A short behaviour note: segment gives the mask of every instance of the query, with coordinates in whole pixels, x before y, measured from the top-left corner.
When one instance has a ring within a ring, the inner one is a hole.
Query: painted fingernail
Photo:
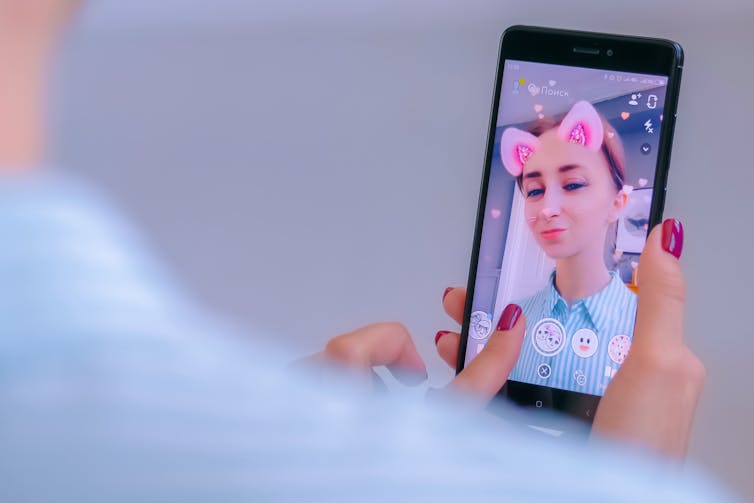
[[[445,334],[450,333],[447,331],[438,331],[435,337],[435,345],[437,345],[440,338],[444,336]]]
[[[664,221],[662,231],[662,248],[669,253],[678,259],[681,255],[683,247],[684,234],[683,227],[680,221],[675,219],[668,219]]]
[[[443,294],[442,300],[443,298],[443,302],[445,298],[446,298],[450,291],[451,291],[455,288],[451,287],[447,287],[449,288],[446,288]]]
[[[522,309],[518,305],[514,304],[509,304],[504,310],[501,316],[497,326],[496,330],[509,330],[515,326],[516,322],[522,313]]]

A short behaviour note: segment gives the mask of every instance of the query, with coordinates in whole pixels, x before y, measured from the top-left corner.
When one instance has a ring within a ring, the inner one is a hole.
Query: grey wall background
[[[726,0],[695,5],[678,0],[667,2],[497,2],[490,0],[421,2],[324,0],[316,3],[297,1],[100,0],[91,2],[67,43],[55,89],[54,143],[61,164],[104,185],[145,230],[162,256],[204,302],[250,326],[259,326],[301,354],[317,351],[330,336],[376,320],[400,319],[409,327],[429,364],[431,384],[442,385],[453,375],[434,354],[435,330],[454,327],[441,311],[440,296],[447,285],[465,285],[492,93],[498,38],[505,26],[523,23],[666,37],[681,41],[687,52],[666,213],[683,219],[688,234],[683,261],[688,281],[687,340],[707,364],[708,378],[690,453],[748,497],[753,499],[754,401],[751,372],[754,349],[751,308],[754,161],[750,150],[754,107],[754,3]]]

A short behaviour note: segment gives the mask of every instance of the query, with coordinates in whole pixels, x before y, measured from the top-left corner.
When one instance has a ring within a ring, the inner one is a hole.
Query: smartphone
[[[550,417],[555,410],[590,424],[602,395],[630,350],[636,313],[638,262],[649,230],[661,221],[684,55],[680,44],[667,40],[514,25],[502,35],[472,255],[457,371],[461,371],[485,346],[507,304],[519,304],[526,316],[526,330],[520,356],[499,396],[534,411],[527,418]]]

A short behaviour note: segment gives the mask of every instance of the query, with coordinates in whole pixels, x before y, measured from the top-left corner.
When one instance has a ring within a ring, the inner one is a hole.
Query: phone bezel
[[[469,326],[477,273],[479,255],[499,107],[499,101],[506,59],[667,76],[667,92],[663,113],[665,118],[659,141],[652,205],[649,224],[650,229],[661,222],[664,206],[671,150],[683,62],[683,51],[679,43],[662,39],[525,26],[512,26],[505,31],[501,37],[482,182],[480,192],[467,289],[467,293],[456,372],[463,370],[466,355]],[[593,420],[601,397],[514,381],[508,381],[498,395],[507,397],[520,405],[539,407],[543,410],[558,410],[589,423]],[[589,51],[575,51],[574,47],[591,49]],[[607,56],[608,48],[614,52]]]

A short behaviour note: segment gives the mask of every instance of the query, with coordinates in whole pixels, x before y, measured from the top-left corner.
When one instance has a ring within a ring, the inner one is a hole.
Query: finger
[[[685,300],[685,283],[678,260],[683,244],[683,228],[679,221],[669,218],[661,225],[656,226],[649,235],[640,259],[638,274],[638,304],[632,352],[636,350],[646,350],[650,348],[660,354],[669,346],[681,344],[683,339],[683,319]]]
[[[462,325],[466,299],[466,288],[448,288],[443,298],[443,306],[447,314],[460,325]]]
[[[489,400],[496,395],[505,383],[519,356],[525,333],[526,321],[520,307],[514,304],[509,304],[502,314],[496,330],[490,338],[483,349],[464,369],[451,383],[449,387],[455,391],[473,394],[485,400]]]
[[[420,383],[427,379],[427,370],[407,330],[402,324],[394,322],[372,324],[349,333],[338,336],[330,340],[321,355],[328,359],[351,366],[358,367],[386,366],[397,379],[406,384],[412,385]]]
[[[445,331],[441,331],[437,333],[435,340],[437,352],[440,356],[451,368],[455,369],[457,365],[457,361],[460,343],[460,334],[455,332]]]

